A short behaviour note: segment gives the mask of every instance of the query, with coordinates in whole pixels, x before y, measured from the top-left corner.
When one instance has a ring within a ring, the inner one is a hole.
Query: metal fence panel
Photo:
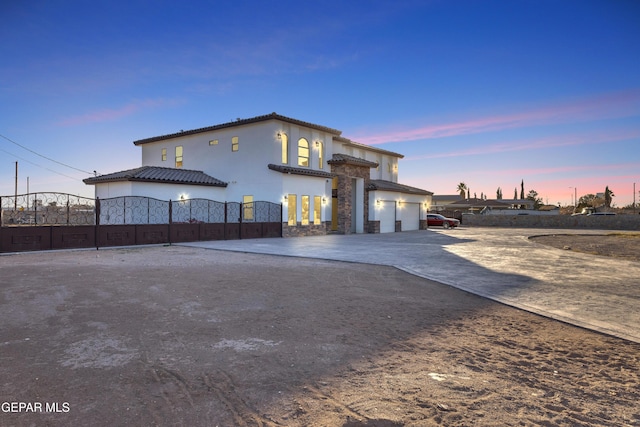
[[[94,199],[63,193],[47,192],[38,192],[12,196],[6,196],[0,197],[0,225],[5,226],[32,225],[95,225],[95,203]]]
[[[159,224],[165,224],[169,222],[169,202],[142,196],[124,196],[120,197],[105,199],[100,199],[100,225]]]

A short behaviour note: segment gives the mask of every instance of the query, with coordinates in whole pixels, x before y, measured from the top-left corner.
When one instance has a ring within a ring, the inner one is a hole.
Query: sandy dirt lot
[[[640,261],[640,233],[619,233],[612,232],[601,235],[587,234],[551,234],[531,237],[530,239],[536,242],[554,247],[559,249],[568,250],[600,256],[607,256],[626,259],[636,261]]]
[[[200,426],[532,426],[640,426],[640,345],[603,335],[527,313],[387,267],[207,250],[174,246],[0,256],[0,426],[111,426],[115,425]]]

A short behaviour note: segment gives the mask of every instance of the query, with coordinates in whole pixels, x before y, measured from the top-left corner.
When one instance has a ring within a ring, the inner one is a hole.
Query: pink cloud
[[[537,176],[535,175],[551,176],[549,182],[555,182],[559,179],[557,174],[563,174],[569,172],[577,172],[586,171],[594,174],[598,172],[603,172],[627,170],[636,170],[640,169],[640,163],[635,163],[613,164],[589,164],[569,166],[547,167],[523,169],[524,168],[497,170],[486,171],[492,176],[514,176],[518,175],[523,176]],[[598,179],[601,179],[601,175],[597,175]],[[626,176],[629,178],[632,176]]]
[[[149,100],[134,101],[119,108],[115,109],[106,109],[90,112],[85,114],[64,119],[57,123],[61,126],[76,126],[91,123],[95,123],[115,120],[132,115],[142,110],[146,109],[177,105],[183,102],[178,100],[154,99],[147,99]]]
[[[606,94],[562,104],[549,106],[537,109],[510,114],[483,117],[451,123],[438,124],[408,129],[384,132],[380,133],[355,135],[352,139],[359,142],[370,145],[438,138],[478,133],[545,124],[552,124],[618,117],[625,117],[638,114],[640,110],[640,88],[628,91]]]
[[[630,130],[611,133],[563,135],[537,139],[503,142],[457,150],[448,152],[405,157],[405,160],[415,160],[467,156],[483,154],[498,153],[531,150],[570,146],[594,144],[607,143],[627,140],[640,137],[640,130]]]

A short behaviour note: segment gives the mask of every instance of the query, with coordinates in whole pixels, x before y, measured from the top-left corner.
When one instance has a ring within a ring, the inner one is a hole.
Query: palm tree
[[[604,192],[605,202],[605,206],[606,208],[610,208],[611,206],[612,198],[615,197],[615,194],[610,190],[608,186],[606,186],[605,193]]]
[[[457,187],[457,190],[463,200],[465,197],[465,193],[466,193],[468,189],[467,185],[463,182],[460,182]]]

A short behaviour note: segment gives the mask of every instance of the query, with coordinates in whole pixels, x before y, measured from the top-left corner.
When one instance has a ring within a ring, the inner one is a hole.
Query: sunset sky
[[[94,188],[81,182],[93,172],[108,173],[140,166],[141,154],[134,140],[266,114],[271,112],[342,130],[345,137],[406,155],[399,165],[400,182],[441,194],[454,194],[459,182],[465,182],[475,194],[495,198],[498,186],[509,199],[524,179],[525,191],[536,190],[545,203],[569,205],[576,188],[578,196],[612,189],[617,207],[633,203],[633,184],[640,192],[640,2],[635,0],[401,1],[188,1],[108,1],[0,1],[0,196],[14,194],[15,162],[19,163],[18,193],[25,193],[28,176],[31,191],[60,191],[92,197]]]

